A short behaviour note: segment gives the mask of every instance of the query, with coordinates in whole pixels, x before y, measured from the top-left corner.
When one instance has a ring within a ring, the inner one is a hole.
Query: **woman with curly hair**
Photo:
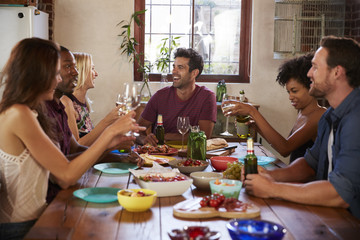
[[[257,109],[250,104],[237,102],[235,107],[229,110],[226,114],[233,116],[234,115],[250,115],[252,122],[255,126],[258,132],[270,143],[272,147],[284,157],[290,156],[290,162],[292,162],[299,157],[304,156],[306,149],[312,146],[317,135],[317,130],[318,122],[326,109],[318,105],[317,99],[309,94],[309,91],[311,82],[307,75],[307,73],[312,66],[311,61],[313,57],[313,54],[309,54],[286,61],[280,66],[278,75],[276,80],[281,86],[285,86],[288,93],[291,104],[298,112],[297,118],[290,132],[289,136],[285,138],[273,128]]]

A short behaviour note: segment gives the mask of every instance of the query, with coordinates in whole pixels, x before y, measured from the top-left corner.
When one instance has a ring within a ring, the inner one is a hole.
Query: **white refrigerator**
[[[44,12],[40,11],[34,6],[22,7],[0,6],[0,73],[4,66],[10,55],[11,50],[16,43],[25,38],[33,37],[37,37],[45,39],[48,39],[48,14]],[[0,97],[2,94],[0,90]]]

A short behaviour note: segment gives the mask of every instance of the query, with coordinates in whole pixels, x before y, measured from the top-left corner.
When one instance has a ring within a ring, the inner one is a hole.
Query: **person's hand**
[[[158,140],[154,134],[152,133],[151,133],[145,137],[144,142],[143,140],[144,145],[148,143],[154,146],[157,146]]]
[[[127,150],[127,152],[130,152],[131,151],[131,147],[135,144],[135,139],[137,139],[133,136],[124,136],[124,140],[116,147],[118,150]]]
[[[244,182],[245,188],[247,193],[254,196],[262,198],[269,198],[271,197],[271,193],[273,190],[274,185],[274,181],[268,173],[263,171],[258,173],[260,174],[248,174]]]
[[[250,115],[251,111],[253,111],[254,107],[249,103],[245,103],[237,101],[228,101],[231,103],[235,105],[235,106],[229,109],[227,109],[224,113],[225,116],[229,116],[244,115]]]
[[[138,167],[142,167],[144,165],[145,161],[144,159],[139,156],[139,154],[133,151],[132,150],[128,157],[129,161],[129,162],[134,163],[136,163]]]
[[[104,121],[106,125],[110,125],[111,124],[119,118],[119,116],[125,115],[126,114],[121,114],[121,112],[119,110],[121,106],[119,105],[117,106],[110,111],[103,119],[103,121]]]

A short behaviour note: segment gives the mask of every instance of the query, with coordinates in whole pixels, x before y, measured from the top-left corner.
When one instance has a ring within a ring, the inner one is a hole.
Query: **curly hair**
[[[303,85],[308,89],[310,89],[311,80],[307,77],[307,74],[310,69],[312,65],[311,61],[314,56],[313,52],[308,54],[304,55],[296,58],[294,58],[285,62],[279,67],[278,74],[276,80],[281,86],[285,86],[287,82],[291,79],[295,79],[297,82]]]
[[[196,77],[196,79],[200,76],[203,70],[204,64],[202,56],[196,51],[194,49],[190,48],[186,49],[187,48],[179,48],[175,51],[174,56],[174,58],[180,57],[189,58],[189,72],[194,71],[192,70],[197,69],[199,70],[199,74]]]

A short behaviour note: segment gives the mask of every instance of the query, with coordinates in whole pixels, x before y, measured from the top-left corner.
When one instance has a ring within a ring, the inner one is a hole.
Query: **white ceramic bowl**
[[[190,176],[193,180],[193,184],[198,188],[204,190],[210,190],[210,187],[209,182],[212,180],[221,179],[223,178],[223,174],[218,172],[192,172],[190,175]]]
[[[179,163],[187,161],[183,159],[178,159],[176,160],[170,161],[168,164],[173,168],[178,168],[181,173],[188,174],[193,172],[202,171],[208,167],[209,163],[209,162],[202,160],[198,160],[204,165],[202,166],[178,166]]]
[[[162,197],[173,196],[182,195],[185,191],[189,189],[193,181],[193,179],[184,175],[186,178],[186,180],[174,182],[146,182],[136,177],[135,178],[136,183],[142,188],[149,189],[150,189],[157,192],[157,197]]]

